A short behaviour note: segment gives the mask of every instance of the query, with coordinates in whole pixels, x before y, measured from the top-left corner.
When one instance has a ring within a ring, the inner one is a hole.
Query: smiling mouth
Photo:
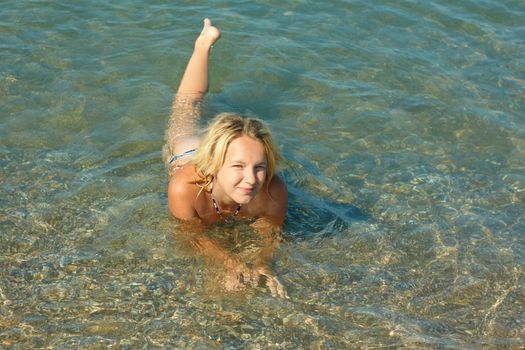
[[[248,194],[249,194],[255,191],[255,188],[240,188],[241,192]]]

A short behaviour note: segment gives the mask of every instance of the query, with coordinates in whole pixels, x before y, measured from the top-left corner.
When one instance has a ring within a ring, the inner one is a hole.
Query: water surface
[[[525,228],[525,4],[520,1],[329,1],[217,1],[211,2],[121,1],[117,4],[81,0],[68,5],[49,1],[6,0],[0,15],[0,348],[142,348],[307,349],[342,348],[465,349],[519,348],[525,344],[524,274]],[[272,267],[288,290],[291,300],[274,299],[263,286],[235,293],[221,291],[219,270],[187,252],[173,236],[177,224],[169,217],[166,206],[167,174],[161,160],[162,139],[173,95],[204,16],[210,16],[223,31],[223,38],[213,49],[207,115],[227,110],[257,115],[269,122],[287,160],[281,172],[289,185],[290,205],[284,242]]]

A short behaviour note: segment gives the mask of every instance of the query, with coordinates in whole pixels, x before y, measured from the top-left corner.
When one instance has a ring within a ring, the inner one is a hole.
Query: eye
[[[241,164],[234,164],[233,163],[232,168],[242,169],[243,167],[243,165]]]
[[[256,169],[259,171],[266,171],[266,166],[264,165],[259,165],[255,167],[257,168]]]

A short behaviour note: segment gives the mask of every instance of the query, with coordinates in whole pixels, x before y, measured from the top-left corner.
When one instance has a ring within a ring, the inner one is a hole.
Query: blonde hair
[[[200,178],[194,182],[203,188],[211,184],[214,176],[224,164],[226,154],[228,147],[233,140],[242,136],[247,136],[262,143],[265,150],[267,165],[266,179],[263,185],[267,188],[274,175],[278,164],[282,159],[280,154],[274,143],[269,130],[265,123],[256,118],[242,116],[232,113],[219,113],[205,131],[204,137],[203,137],[192,161],[196,165],[197,173]]]

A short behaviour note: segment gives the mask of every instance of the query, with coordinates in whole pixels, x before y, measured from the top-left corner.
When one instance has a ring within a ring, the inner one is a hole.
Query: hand
[[[224,280],[224,286],[227,291],[238,291],[244,289],[247,284],[256,285],[257,281],[254,280],[255,276],[252,270],[246,266],[246,264],[239,262],[232,268],[227,268],[225,273]]]
[[[226,291],[230,292],[234,291],[238,291],[242,289],[244,289],[245,286],[240,277],[235,271],[231,270],[226,270],[224,278],[224,287]]]
[[[258,266],[253,269],[257,278],[257,282],[260,276],[264,276],[265,284],[269,289],[271,293],[272,297],[279,297],[285,299],[290,299],[284,287],[278,279],[273,274],[267,267],[262,266]]]
[[[268,287],[271,293],[272,297],[279,297],[285,299],[290,299],[284,287],[268,268],[262,265],[256,266],[250,269],[243,263],[239,263],[236,267],[225,270],[224,285],[226,291],[238,291],[244,289],[246,285],[257,286],[262,276],[266,286]]]

